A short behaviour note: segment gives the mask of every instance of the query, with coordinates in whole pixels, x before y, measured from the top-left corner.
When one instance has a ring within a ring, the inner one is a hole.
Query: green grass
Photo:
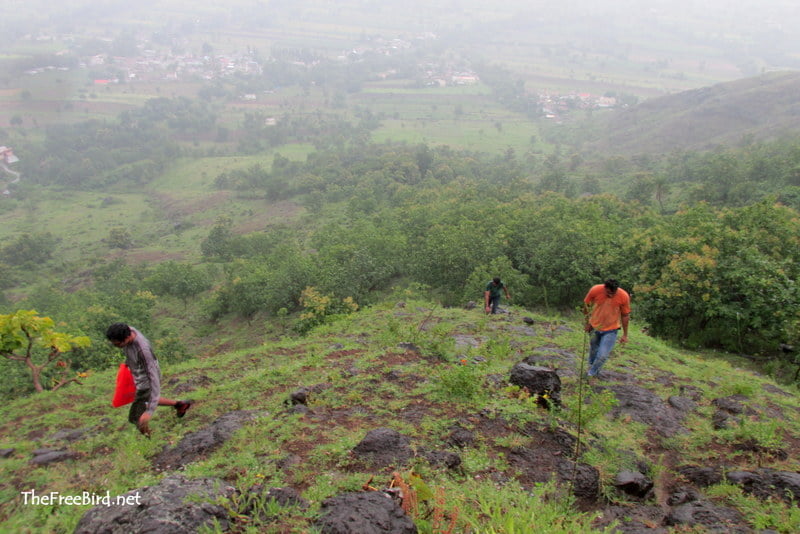
[[[456,531],[474,527],[483,532],[525,532],[525,525],[536,524],[550,532],[588,532],[594,513],[576,511],[569,496],[553,486],[522,488],[515,483],[501,449],[526,446],[528,437],[520,431],[527,422],[575,433],[574,422],[568,422],[577,394],[577,378],[567,375],[562,378],[564,410],[545,411],[507,388],[489,385],[489,374],[507,375],[512,365],[526,354],[511,349],[517,334],[505,330],[509,319],[487,320],[478,312],[442,308],[408,296],[404,316],[397,317],[392,299],[341,320],[318,327],[305,337],[274,340],[263,338],[246,347],[212,356],[200,349],[197,359],[164,367],[165,380],[206,376],[209,383],[191,393],[200,402],[187,419],[176,420],[165,411],[156,412],[153,440],[143,440],[125,420],[125,410],[109,408],[111,370],[93,374],[79,386],[12,401],[0,408],[3,435],[13,424],[15,441],[2,443],[18,451],[0,464],[0,508],[6,518],[0,525],[2,529],[32,528],[58,531],[71,529],[86,508],[44,509],[19,505],[19,491],[25,488],[72,493],[86,490],[119,493],[155,483],[162,477],[149,466],[153,456],[185,434],[198,430],[228,410],[255,409],[265,413],[206,458],[185,467],[187,476],[216,476],[244,490],[257,482],[300,487],[313,506],[309,512],[282,511],[287,530],[307,528],[321,499],[346,491],[357,490],[372,477],[374,486],[388,483],[388,474],[380,470],[352,471],[350,451],[368,430],[382,425],[394,428],[427,448],[442,448],[453,424],[474,420],[475,414],[487,413],[496,424],[511,425],[499,435],[482,434],[480,425],[472,426],[479,439],[473,446],[458,451],[463,461],[461,473],[447,472],[419,462],[415,468],[429,487],[445,494],[438,506],[456,516]],[[680,463],[719,461],[725,450],[743,469],[748,458],[734,454],[732,444],[751,437],[764,446],[787,448],[790,460],[780,461],[761,456],[750,461],[770,461],[773,468],[792,470],[793,445],[780,437],[782,431],[798,433],[797,398],[770,394],[761,388],[768,380],[717,360],[715,385],[706,384],[708,393],[695,414],[684,422],[689,432],[661,443],[665,450],[680,451]],[[626,418],[608,419],[611,397],[586,394],[582,460],[598,468],[606,489],[619,469],[631,467],[632,457],[645,457],[665,475],[677,465],[661,452],[649,458],[653,438],[649,428]],[[629,372],[634,361],[637,378],[664,398],[676,391],[649,378],[681,370],[688,383],[705,383],[713,358],[675,350],[634,330],[631,344],[608,362],[609,369]],[[755,407],[782,404],[784,421],[779,425],[764,412],[739,428],[715,433],[710,429],[711,399],[734,391],[752,395]],[[403,355],[396,343],[413,338],[422,347],[430,336],[447,336],[464,331],[484,340],[478,352],[487,356],[487,362],[462,364],[455,356],[443,359],[423,348],[423,356]],[[99,431],[69,446],[81,455],[81,459],[43,468],[29,466],[25,458],[57,430],[98,426]],[[557,315],[535,315],[535,337],[524,340],[527,347],[553,345],[579,353],[582,336],[576,324]],[[795,515],[783,504],[735,498],[755,524],[767,524],[782,531]],[[329,385],[311,396],[312,417],[288,414],[284,402],[295,388],[319,384]],[[289,454],[299,454],[302,462],[288,471],[276,470],[275,463]],[[510,482],[499,486],[484,477],[486,472],[509,472]],[[546,321],[570,327],[553,338]],[[422,532],[431,531],[430,516],[415,518]],[[399,377],[394,382],[381,377],[392,370]],[[419,329],[421,325],[433,323],[439,331]],[[341,374],[341,369],[356,369],[356,374]],[[621,498],[610,490],[603,493],[613,499]]]

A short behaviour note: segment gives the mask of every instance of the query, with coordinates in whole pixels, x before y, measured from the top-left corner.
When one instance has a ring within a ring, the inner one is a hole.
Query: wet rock
[[[771,469],[763,468],[755,471],[734,471],[727,473],[726,477],[729,482],[741,486],[743,491],[762,499],[773,497],[779,498],[789,502],[800,502],[800,473],[773,470]]]
[[[89,427],[78,429],[63,429],[58,431],[52,435],[48,439],[51,441],[59,441],[74,442],[79,440],[83,438],[86,433],[91,430]]]
[[[563,460],[558,463],[557,472],[561,481],[571,482],[573,494],[579,498],[588,500],[593,502],[598,498],[600,489],[600,475],[598,470],[591,465],[580,463],[576,465],[573,461]]]
[[[353,448],[352,453],[356,458],[377,466],[385,467],[404,464],[415,455],[409,445],[410,440],[393,429],[385,428],[378,428],[368,432],[366,436]]]
[[[713,399],[711,404],[719,409],[732,414],[737,415],[745,413],[745,403],[749,400],[743,395],[734,395],[726,397]]]
[[[322,534],[380,534],[384,533],[399,534],[417,534],[417,528],[398,503],[382,492],[371,491],[369,492],[347,493],[324,500],[321,504],[320,517],[316,522],[316,526]]]
[[[124,494],[128,504],[109,506],[101,504],[92,508],[81,517],[75,530],[75,534],[127,534],[133,532],[146,532],[152,534],[186,534],[195,533],[204,526],[210,526],[216,521],[224,532],[229,524],[229,514],[222,506],[212,503],[221,497],[232,497],[236,490],[221,480],[213,478],[188,479],[178,474],[164,479],[158,485],[137,489]],[[113,502],[117,497],[111,497]]]
[[[680,424],[680,419],[676,411],[650,390],[633,385],[615,385],[609,387],[614,393],[619,402],[612,412],[612,415],[617,416],[624,414],[628,415],[634,420],[648,425],[661,435],[665,437],[670,437],[678,433],[687,432]]]
[[[706,501],[694,501],[673,508],[667,516],[665,523],[670,526],[702,527],[704,531],[723,534],[749,534],[753,531],[746,525],[746,521],[736,509],[716,506]]]
[[[322,383],[307,387],[305,386],[300,388],[290,394],[289,403],[293,405],[307,405],[311,397],[324,391],[332,386],[328,383]]]
[[[672,507],[691,502],[697,501],[701,499],[700,493],[694,488],[687,486],[680,486],[673,489],[667,499],[667,504]]]
[[[614,486],[629,495],[640,498],[646,497],[653,487],[653,481],[640,472],[625,470],[618,473],[615,479]]]
[[[696,402],[688,398],[679,396],[670,396],[667,401],[670,406],[680,412],[681,414],[685,415],[687,414],[696,408]]]
[[[255,411],[238,410],[226,413],[206,427],[198,431],[190,433],[183,437],[175,447],[163,451],[152,460],[155,467],[162,470],[173,469],[178,469],[192,462],[207,456],[226,441],[240,428],[245,424],[255,419],[259,414]]]
[[[460,467],[462,463],[461,457],[457,454],[447,451],[424,451],[420,454],[433,466],[440,466],[449,469],[456,469]]]
[[[79,454],[74,452],[62,449],[59,450],[44,448],[33,451],[33,456],[29,463],[35,465],[46,465],[72,459],[78,458]]]
[[[459,448],[464,448],[473,445],[475,441],[475,436],[473,432],[463,427],[457,426],[452,429],[452,431],[446,440],[446,444]]]
[[[714,430],[722,430],[730,428],[737,426],[740,422],[740,418],[732,416],[731,414],[725,411],[721,410],[717,410],[712,417],[712,425]]]
[[[293,405],[297,405],[299,404],[306,405],[308,399],[309,389],[304,387],[299,389],[295,391],[290,394],[290,403]]]
[[[523,317],[522,320],[525,324],[532,325],[535,323],[534,319],[530,317],[525,316],[527,317]]]
[[[99,420],[98,424],[77,429],[63,429],[56,432],[47,439],[50,441],[64,441],[70,443],[75,442],[94,435],[106,428],[112,423],[111,419],[107,417],[104,417]]]
[[[510,332],[515,333],[522,336],[535,336],[536,334],[535,330],[529,326],[508,326],[507,329]]]
[[[558,406],[560,403],[561,381],[558,375],[554,370],[544,367],[533,366],[526,363],[517,363],[511,370],[509,381],[513,384],[528,390],[530,394],[539,396],[540,404],[545,407],[549,407],[547,401],[542,397],[546,394],[549,398],[549,401]]]
[[[702,487],[708,487],[720,483],[722,480],[722,471],[718,468],[687,465],[686,466],[682,466],[677,469],[678,473],[697,486]]]

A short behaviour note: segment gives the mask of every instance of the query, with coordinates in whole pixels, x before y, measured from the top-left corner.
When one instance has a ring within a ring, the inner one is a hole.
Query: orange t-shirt
[[[614,296],[610,299],[606,294],[604,284],[598,284],[591,288],[584,299],[584,303],[593,306],[590,321],[591,326],[596,330],[603,331],[617,329],[621,328],[621,316],[630,314],[630,296],[624,289],[618,288]]]

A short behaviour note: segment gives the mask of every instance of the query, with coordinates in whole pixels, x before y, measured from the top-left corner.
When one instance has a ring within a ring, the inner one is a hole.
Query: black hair
[[[499,284],[501,282],[501,278],[499,277],[495,277],[494,276],[493,281],[495,284]]]
[[[610,278],[606,280],[605,279],[604,285],[606,289],[608,289],[613,292],[617,290],[620,286],[619,282],[615,279]]]
[[[114,323],[108,327],[106,332],[106,336],[110,341],[119,342],[126,340],[130,336],[131,332],[129,325],[122,323]]]

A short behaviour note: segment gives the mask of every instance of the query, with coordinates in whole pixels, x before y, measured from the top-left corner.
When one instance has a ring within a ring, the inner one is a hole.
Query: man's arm
[[[623,334],[619,341],[622,343],[628,342],[628,330],[630,314],[625,314],[621,316],[621,321],[623,330]]]
[[[486,311],[488,312],[490,308],[490,291],[486,290],[484,293],[484,301],[485,299],[484,306]]]
[[[511,296],[508,290],[507,286],[504,285],[503,287],[507,300],[511,300]]]

